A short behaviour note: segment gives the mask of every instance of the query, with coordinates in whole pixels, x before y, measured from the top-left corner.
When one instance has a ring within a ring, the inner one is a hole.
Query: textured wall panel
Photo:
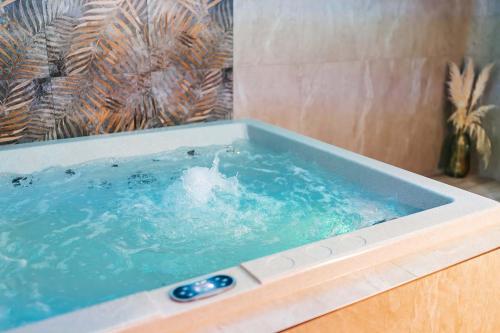
[[[492,141],[492,154],[490,163],[487,169],[479,168],[480,172],[483,176],[492,177],[500,181],[500,33],[500,1],[496,0],[476,0],[471,24],[469,27],[469,39],[467,55],[472,57],[480,67],[492,62],[496,64],[483,100],[483,104],[494,104],[498,106],[485,117],[486,130]]]
[[[461,61],[465,53],[471,12],[475,0],[454,0],[446,1],[424,0],[235,0],[235,118],[249,117],[261,119],[398,166],[424,174],[436,174],[445,130],[445,81],[447,73],[447,61]]]
[[[230,118],[232,114],[232,43],[233,37],[232,0],[8,0],[0,3],[0,144],[43,140],[132,130],[194,122]]]

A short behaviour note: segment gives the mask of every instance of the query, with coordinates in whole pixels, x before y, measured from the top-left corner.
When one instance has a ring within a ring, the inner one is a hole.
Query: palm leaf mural
[[[23,133],[27,126],[28,122],[28,109],[34,97],[33,90],[29,81],[22,82],[17,84],[4,81],[2,85],[2,90],[0,108],[0,143],[10,143],[15,142],[23,137]]]
[[[45,140],[150,128],[192,122],[231,118],[232,114],[232,19],[233,7],[232,0],[8,0],[0,3],[0,144]]]

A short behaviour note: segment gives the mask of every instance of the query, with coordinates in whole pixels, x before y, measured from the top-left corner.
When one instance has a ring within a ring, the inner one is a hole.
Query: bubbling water
[[[192,199],[195,204],[200,205],[204,205],[214,198],[215,191],[218,191],[230,194],[234,196],[239,196],[239,185],[237,176],[231,177],[226,177],[220,173],[219,168],[220,159],[219,154],[223,151],[218,151],[216,154],[211,168],[203,167],[192,167],[184,171],[181,179],[183,186],[183,188],[187,196]]]
[[[0,331],[83,307],[141,291],[152,289],[239,264],[246,261],[368,226],[376,222],[413,213],[419,209],[402,204],[392,197],[386,197],[366,190],[360,185],[286,152],[278,152],[241,140],[228,147],[219,146],[197,147],[195,152],[187,147],[155,155],[128,159],[95,161],[66,168],[53,168],[29,175],[0,175]]]

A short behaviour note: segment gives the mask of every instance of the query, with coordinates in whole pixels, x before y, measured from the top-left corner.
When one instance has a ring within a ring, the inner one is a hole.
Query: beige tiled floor
[[[483,178],[474,175],[463,178],[454,178],[443,175],[433,177],[434,179],[456,187],[462,188],[463,189],[495,200],[500,201],[500,182],[493,179]]]

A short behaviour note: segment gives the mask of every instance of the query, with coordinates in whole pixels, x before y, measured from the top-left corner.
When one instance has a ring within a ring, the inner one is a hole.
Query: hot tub
[[[251,306],[293,293],[334,278],[498,223],[499,203],[291,132],[259,122],[247,120],[215,123],[2,147],[0,151],[0,206],[3,211],[0,221],[0,328],[23,332],[48,331],[53,332],[119,330],[144,324],[143,328],[154,330],[155,321],[174,330],[176,321],[192,320],[198,316],[224,313],[225,309]],[[206,299],[185,303],[176,302],[168,296],[174,287],[215,275],[228,275],[236,281],[234,288]]]

